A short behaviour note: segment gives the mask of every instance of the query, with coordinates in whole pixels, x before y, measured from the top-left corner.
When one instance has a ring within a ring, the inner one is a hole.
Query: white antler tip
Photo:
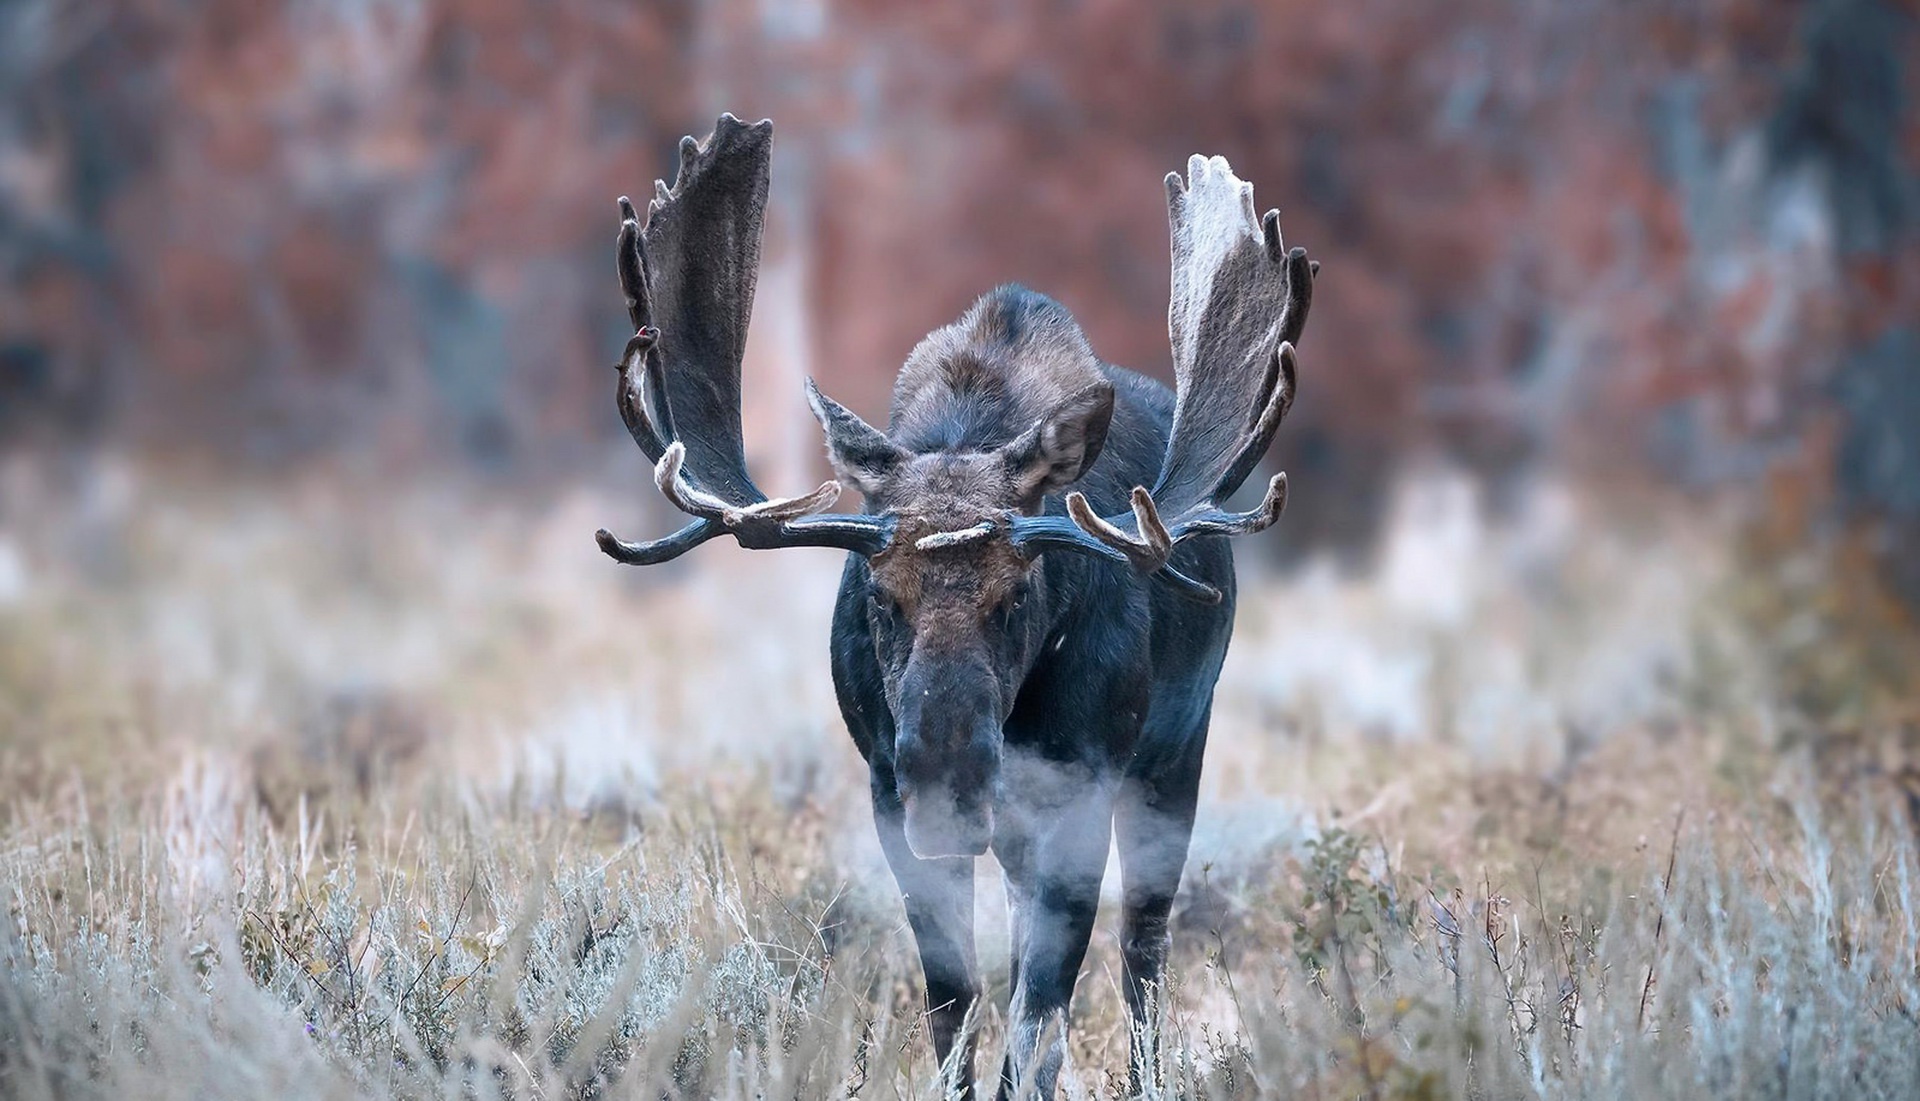
[[[1138,536],[1136,543],[1152,551],[1163,560],[1171,551],[1172,541],[1149,491],[1143,486],[1136,486],[1131,494],[1131,504]]]
[[[655,466],[654,479],[660,490],[672,500],[676,500],[675,484],[678,479],[685,456],[685,445],[677,440],[668,444]]]
[[[951,531],[934,533],[915,540],[916,550],[927,551],[938,550],[971,543],[990,536],[997,529],[991,520],[980,522],[967,528]]]
[[[843,484],[835,479],[824,482],[815,490],[798,499],[806,504],[805,514],[810,515],[824,510],[834,504],[843,493]]]

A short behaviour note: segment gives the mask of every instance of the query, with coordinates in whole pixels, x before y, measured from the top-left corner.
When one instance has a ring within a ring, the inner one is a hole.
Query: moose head
[[[808,384],[808,398],[826,434],[829,457],[841,480],[861,490],[872,513],[890,518],[894,536],[866,571],[866,614],[895,728],[894,767],[909,843],[922,857],[984,854],[992,835],[992,804],[1001,755],[1002,729],[1053,620],[1046,575],[1012,537],[1016,523],[1039,513],[1045,498],[1074,483],[1100,454],[1113,413],[1115,397],[1073,320],[1051,302],[1012,287],[982,300],[959,321],[930,335],[908,359],[889,434],[870,426]]]

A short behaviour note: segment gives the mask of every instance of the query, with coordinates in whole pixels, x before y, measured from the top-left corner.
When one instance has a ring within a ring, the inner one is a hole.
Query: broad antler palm
[[[705,143],[686,136],[680,146],[680,165],[672,188],[659,181],[643,226],[627,198],[618,200],[623,219],[617,242],[617,269],[635,331],[619,362],[618,408],[634,440],[655,464],[655,483],[670,502],[696,520],[659,541],[628,544],[602,528],[596,539],[606,553],[622,563],[648,565],[670,560],[717,536],[730,533],[745,547],[827,546],[873,555],[887,546],[892,524],[884,517],[848,514],[816,515],[840,497],[841,484],[831,481],[800,497],[770,499],[756,486],[746,467],[741,426],[741,368],[756,282],[770,167],[772,124],[768,119],[750,126],[725,113]]]
[[[1301,248],[1285,249],[1276,209],[1256,221],[1251,184],[1237,179],[1224,158],[1192,157],[1185,180],[1176,172],[1166,177],[1173,263],[1169,323],[1177,386],[1176,405],[1168,449],[1153,490],[1138,486],[1131,494],[1131,513],[1102,518],[1077,491],[1066,498],[1071,524],[1058,517],[1020,517],[1013,522],[1012,538],[1031,554],[1062,548],[1122,559],[1202,601],[1219,602],[1220,591],[1183,574],[1168,563],[1176,545],[1197,535],[1243,535],[1271,527],[1286,505],[1286,474],[1275,474],[1259,507],[1235,513],[1220,507],[1262,459],[1294,397],[1297,365],[1294,345],[1304,329],[1318,267]]]

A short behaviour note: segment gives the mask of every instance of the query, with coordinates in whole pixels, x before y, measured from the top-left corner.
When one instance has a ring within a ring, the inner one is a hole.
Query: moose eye
[[[898,621],[903,615],[900,605],[892,596],[881,591],[876,590],[868,594],[868,605],[870,614],[877,618],[887,621]]]
[[[1013,617],[1023,610],[1027,603],[1030,589],[1023,585],[1017,588],[999,603],[995,610],[995,614],[1002,624],[1009,623]]]

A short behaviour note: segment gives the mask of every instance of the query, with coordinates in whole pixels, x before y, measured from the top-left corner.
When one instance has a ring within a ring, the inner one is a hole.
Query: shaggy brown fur
[[[872,559],[875,580],[918,630],[937,636],[951,636],[976,627],[1016,590],[1031,565],[1006,539],[989,539],[933,550],[920,550],[915,543],[924,536],[963,529],[1001,516],[1019,504],[1016,480],[999,452],[941,453],[913,457],[888,478],[874,498],[874,505],[898,516],[895,540],[886,552]]]
[[[1104,381],[1098,362],[1080,326],[1060,304],[1016,286],[1003,286],[983,296],[958,320],[927,335],[909,355],[898,376],[890,411],[889,437],[909,451],[923,453],[938,450],[988,450],[1010,442],[1075,393]]]

